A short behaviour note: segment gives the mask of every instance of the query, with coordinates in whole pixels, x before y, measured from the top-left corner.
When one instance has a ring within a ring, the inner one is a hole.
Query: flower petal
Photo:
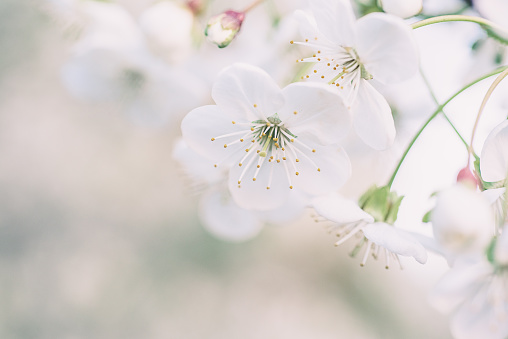
[[[418,55],[415,42],[410,27],[401,19],[391,15],[380,13],[372,13],[358,20],[357,24],[358,34],[357,52],[367,71],[378,81],[384,84],[389,84],[403,81],[408,79],[416,73],[418,69]]]
[[[272,223],[276,224],[288,222],[297,218],[302,215],[306,208],[308,204],[308,197],[297,190],[290,192],[289,196],[285,204],[274,210],[260,211],[256,212],[256,215],[262,220],[268,223]]]
[[[233,140],[230,138],[218,139],[214,141],[210,140],[219,136],[241,131],[242,127],[236,124],[231,124],[231,118],[223,113],[216,105],[208,105],[196,108],[187,114],[184,118],[181,125],[182,135],[188,146],[204,157],[213,161],[217,164],[234,159],[227,159],[235,153],[240,151],[244,145],[240,143],[225,148],[224,145]],[[241,138],[240,134],[237,139]]]
[[[310,2],[311,9],[320,32],[330,40],[342,46],[355,46],[356,35],[355,26],[355,21],[356,19],[351,4],[349,0],[336,0],[332,1],[328,0],[315,0]]]
[[[341,224],[345,224],[357,222],[363,220],[370,223],[374,221],[373,217],[364,211],[354,202],[348,199],[346,199],[337,193],[330,193],[330,194],[313,199],[311,205],[316,211],[320,215],[334,222]]]
[[[240,242],[248,240],[256,236],[261,230],[263,226],[262,222],[258,219],[254,213],[239,207],[233,200],[228,191],[212,190],[205,193],[201,198],[199,206],[199,216],[205,228],[213,235],[221,239],[229,241]]]
[[[361,139],[369,146],[377,150],[383,150],[389,148],[393,143],[396,133],[393,118],[391,113],[391,109],[385,98],[367,81],[362,79],[359,85],[357,97],[353,106],[354,122],[354,128]]]
[[[349,110],[344,103],[342,97],[327,85],[314,83],[294,83],[283,89],[283,93],[286,100],[285,106],[279,111],[279,115],[284,124],[294,135],[323,145],[327,145],[339,142],[349,131],[351,124],[351,115]]]
[[[286,202],[291,190],[282,163],[278,164],[274,162],[268,163],[265,157],[265,162],[262,166],[254,182],[253,178],[257,169],[255,165],[232,166],[229,175],[228,186],[232,196],[235,201],[240,207],[251,210],[272,210],[280,207]],[[240,186],[237,181],[241,181]],[[257,157],[256,154],[251,156]],[[269,185],[270,189],[266,189]],[[272,176],[270,181],[270,174]]]
[[[378,223],[370,224],[363,228],[363,232],[366,238],[380,246],[381,246],[396,254],[413,257],[418,262],[422,264],[426,263],[427,259],[427,253],[423,246],[409,234],[403,230],[397,229],[393,226],[379,222]]]
[[[349,179],[351,172],[351,164],[348,156],[344,150],[337,146],[318,146],[314,146],[315,152],[304,149],[300,149],[307,157],[298,155],[299,162],[295,164],[296,169],[300,175],[292,177],[295,187],[302,190],[307,193],[313,195],[322,195],[338,189]]]
[[[493,182],[503,180],[508,176],[508,120],[505,120],[500,124],[490,133],[485,142],[480,159],[480,167],[483,180]]]
[[[320,50],[324,53],[328,54],[332,54],[338,50],[339,46],[334,42],[329,40],[319,29],[316,22],[315,17],[301,10],[297,10],[295,13],[295,19],[298,21],[300,34],[306,41],[305,43],[302,42],[301,44],[309,46],[316,50]]]
[[[284,98],[281,90],[268,74],[259,68],[249,65],[239,63],[228,67],[221,72],[213,86],[212,91],[212,97],[221,110],[233,119],[237,119],[241,122],[250,122],[271,116],[277,112],[284,104]]]

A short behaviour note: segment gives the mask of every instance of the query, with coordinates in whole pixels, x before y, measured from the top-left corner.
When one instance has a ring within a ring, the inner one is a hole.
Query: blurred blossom
[[[327,88],[316,84],[292,84],[281,90],[265,72],[258,68],[243,64],[236,64],[224,70],[215,83],[211,93],[217,106],[204,106],[191,111],[182,121],[182,134],[189,147],[213,161],[216,168],[231,166],[228,182],[230,192],[237,204],[247,209],[268,210],[282,206],[292,194],[293,187],[311,195],[323,194],[339,188],[350,176],[350,162],[345,152],[335,145],[348,133],[350,125],[350,115],[340,96]]]
[[[297,12],[301,20],[301,34],[306,41],[296,43],[311,47],[315,52],[313,57],[301,59],[302,62],[317,63],[311,67],[311,71],[300,79],[325,82],[339,89],[344,95],[354,114],[354,128],[362,140],[371,147],[378,150],[386,149],[392,145],[396,133],[390,107],[385,98],[368,82],[373,79],[383,84],[391,84],[404,81],[412,77],[418,69],[418,56],[411,30],[403,20],[392,15],[381,13],[370,14],[356,21],[350,2],[346,0],[320,1],[311,2],[312,16],[301,11]]]
[[[488,201],[475,189],[462,183],[458,183],[438,194],[435,208],[432,210],[431,219],[434,232],[434,236],[438,244],[447,252],[451,255],[465,254],[470,253],[483,253],[494,235],[495,225],[493,212]]]
[[[474,339],[478,338],[505,339],[508,335],[508,269],[507,265],[495,266],[481,257],[474,259],[459,258],[454,266],[438,283],[432,292],[430,298],[431,303],[440,311],[446,313],[453,313],[450,326],[453,336],[458,339]]]
[[[149,45],[154,51],[159,56],[171,63],[183,62],[192,53],[193,43],[194,16],[192,12],[189,8],[170,1],[162,1],[156,3],[143,11],[139,18],[140,28],[145,35]]]
[[[402,18],[408,18],[419,14],[422,9],[422,0],[381,0],[382,8],[384,12],[395,15]]]
[[[506,41],[508,40],[508,2],[504,0],[473,0],[473,4],[475,9],[484,17],[494,22],[500,26],[504,30],[494,30],[493,32],[497,37]]]
[[[62,69],[62,79],[69,92],[80,99],[95,102],[110,102],[117,103],[133,121],[141,124],[157,126],[176,119],[206,98],[206,89],[202,81],[191,73],[181,68],[172,67],[153,56],[147,49],[143,37],[136,24],[127,12],[119,5],[105,4],[106,11],[98,10],[97,21],[88,25],[80,39],[74,47],[72,56]]]

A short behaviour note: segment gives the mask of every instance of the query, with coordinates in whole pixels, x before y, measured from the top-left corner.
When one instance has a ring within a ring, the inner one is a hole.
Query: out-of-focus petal
[[[359,221],[374,222],[374,218],[364,211],[354,202],[341,196],[337,193],[330,193],[330,194],[318,197],[312,200],[311,206],[315,209],[318,214],[334,222],[341,224],[345,224],[357,222]]]
[[[491,132],[486,140],[481,154],[480,163],[481,174],[483,180],[493,182],[503,180],[508,177],[508,120],[505,120],[500,124]]]

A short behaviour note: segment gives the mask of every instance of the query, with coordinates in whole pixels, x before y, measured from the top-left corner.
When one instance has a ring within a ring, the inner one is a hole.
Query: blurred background
[[[333,239],[307,215],[286,225],[266,227],[257,238],[237,245],[216,239],[204,231],[197,216],[198,198],[172,158],[172,147],[179,135],[179,119],[155,127],[132,122],[116,104],[84,102],[73,97],[62,83],[61,72],[70,55],[74,40],[62,34],[62,28],[36,0],[1,0],[0,11],[0,339],[133,339],[324,338],[449,338],[448,319],[427,305],[427,292],[447,269],[444,259],[431,255],[426,266],[403,259],[404,270],[385,270],[383,263],[370,260],[364,268],[348,256],[351,246],[333,247]],[[398,223],[414,231],[428,232],[419,222],[429,206],[428,197],[434,191],[452,184],[457,171],[465,165],[465,150],[444,121],[438,118],[414,150],[394,186],[402,194],[407,194]],[[460,24],[426,28],[418,32],[423,66],[442,100],[455,91],[476,68],[470,46],[484,35],[477,27]],[[415,94],[409,103],[399,103],[399,143],[394,147],[395,156],[378,160],[382,181],[416,129],[434,108],[419,79],[410,89]],[[450,116],[467,136],[480,102],[490,83],[482,84],[450,107]],[[482,122],[478,138],[479,150],[488,132],[505,112],[502,94],[493,97],[491,118]],[[120,1],[135,18],[151,1]],[[358,176],[345,190],[369,186],[373,179]],[[218,3],[209,10],[216,13],[234,6],[243,8],[246,1],[226,5]],[[367,169],[360,150],[352,169]],[[246,20],[243,34],[246,38],[256,23]],[[397,94],[409,85],[388,89]]]

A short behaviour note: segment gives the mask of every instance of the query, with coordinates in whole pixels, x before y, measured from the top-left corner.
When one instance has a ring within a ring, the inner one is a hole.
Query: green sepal
[[[430,218],[431,220],[432,214],[432,210],[430,210],[423,216],[422,221],[422,222],[427,223],[431,221]]]
[[[389,224],[393,225],[397,219],[398,211],[401,203],[404,197],[405,196],[398,196],[395,192],[391,192],[389,196],[389,201],[388,201],[390,205],[388,209],[388,212],[385,218],[385,222]]]
[[[482,190],[494,189],[501,188],[505,186],[505,181],[503,180],[498,181],[494,182],[488,182],[483,180],[481,175],[480,164],[480,158],[476,157],[474,164],[475,171],[476,171],[480,180]]]
[[[390,192],[390,188],[386,186],[381,187],[373,186],[359,198],[359,205],[363,210],[371,215],[377,222],[385,222],[392,225],[396,221],[398,212],[403,196],[399,196],[394,192]]]
[[[495,260],[495,250],[497,241],[497,237],[494,237],[490,243],[486,250],[486,254],[487,258],[490,263],[494,264]]]

